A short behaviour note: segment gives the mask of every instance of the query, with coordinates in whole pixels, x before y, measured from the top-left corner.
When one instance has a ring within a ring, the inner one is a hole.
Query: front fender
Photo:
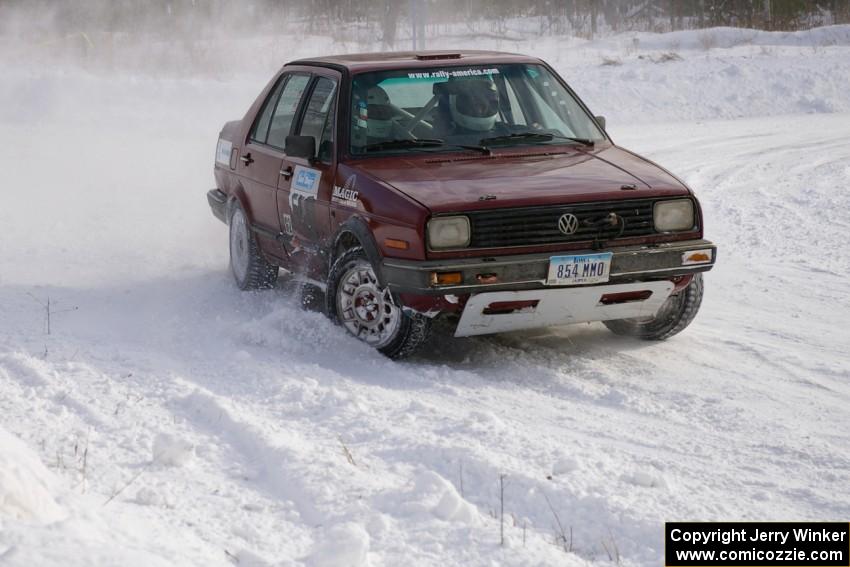
[[[328,256],[331,265],[341,253],[354,246],[362,247],[374,269],[381,285],[386,285],[386,281],[382,271],[383,257],[366,220],[359,216],[354,215],[340,225],[333,240],[332,253]]]

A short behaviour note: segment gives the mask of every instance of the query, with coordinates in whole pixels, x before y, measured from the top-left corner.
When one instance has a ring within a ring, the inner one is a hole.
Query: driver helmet
[[[379,86],[373,86],[367,90],[366,108],[367,112],[367,134],[369,138],[388,138],[391,136],[393,124],[393,112],[389,97],[384,89]]]
[[[481,78],[458,80],[455,94],[450,95],[450,111],[452,119],[458,126],[471,131],[482,132],[491,130],[496,122],[499,110],[499,98],[496,86],[492,80]]]

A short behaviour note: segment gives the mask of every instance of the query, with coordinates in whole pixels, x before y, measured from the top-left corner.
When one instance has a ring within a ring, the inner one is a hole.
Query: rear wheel
[[[272,265],[264,258],[255,237],[249,226],[246,216],[240,205],[236,204],[233,208],[230,216],[229,231],[230,268],[238,287],[243,290],[266,289],[274,287],[278,276],[279,266]]]
[[[421,315],[405,313],[388,288],[381,286],[372,265],[361,248],[356,247],[346,251],[334,263],[330,272],[326,299],[327,311],[331,318],[343,326],[350,334],[372,346],[390,358],[404,358],[414,353],[427,339],[430,328],[431,320]]]
[[[635,337],[647,340],[664,340],[684,330],[694,319],[699,309],[703,295],[703,283],[702,274],[696,273],[687,287],[668,298],[659,310],[653,317],[645,318],[611,320],[602,322],[615,334]]]

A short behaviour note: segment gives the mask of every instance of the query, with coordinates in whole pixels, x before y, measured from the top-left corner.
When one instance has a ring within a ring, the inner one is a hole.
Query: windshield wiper
[[[545,142],[550,141],[556,138],[575,142],[589,146],[594,146],[594,141],[589,139],[570,137],[544,132],[524,132],[481,139],[479,143],[483,146],[506,144],[517,141],[534,142]]]
[[[419,139],[401,139],[389,140],[368,144],[365,148],[366,152],[399,149],[429,148],[446,147],[453,147],[479,151],[486,154],[490,154],[490,150],[486,147],[474,145],[448,144],[443,139],[431,139],[421,138]]]
[[[365,145],[365,151],[375,151],[395,149],[417,148],[424,147],[437,147],[445,145],[444,140],[438,139],[426,139],[402,139],[388,140]]]

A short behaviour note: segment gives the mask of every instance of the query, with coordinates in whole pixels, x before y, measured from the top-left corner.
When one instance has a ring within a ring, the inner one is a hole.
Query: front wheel
[[[372,346],[389,358],[405,358],[414,353],[427,339],[430,328],[431,320],[421,315],[405,313],[388,288],[381,286],[374,269],[362,248],[356,247],[346,251],[334,263],[330,271],[326,301],[327,312],[332,319],[342,325],[350,334]]]
[[[702,300],[704,287],[701,273],[696,273],[688,286],[674,295],[669,297],[653,317],[644,318],[611,320],[602,322],[615,334],[635,337],[647,340],[664,340],[682,331],[692,322],[698,311]]]

